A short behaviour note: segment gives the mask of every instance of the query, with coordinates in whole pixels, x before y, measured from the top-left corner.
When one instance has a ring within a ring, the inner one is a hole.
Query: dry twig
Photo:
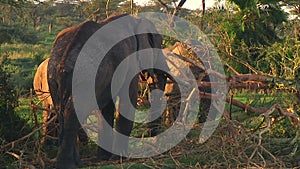
[[[48,121],[44,124],[34,130],[28,134],[18,139],[6,144],[2,146],[1,145],[1,149],[7,149],[5,148],[9,147],[13,148],[15,144],[16,144],[28,138],[33,135],[44,127],[47,126],[56,120],[57,116],[56,114],[55,116],[54,116]]]

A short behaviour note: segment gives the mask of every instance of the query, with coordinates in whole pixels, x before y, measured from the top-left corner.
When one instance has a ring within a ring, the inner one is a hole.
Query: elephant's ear
[[[135,58],[132,60],[125,59],[132,54],[133,56],[138,49],[137,39],[136,39],[134,30],[137,24],[137,20],[133,17],[129,15],[124,15],[122,19],[111,22],[111,24],[107,25],[103,31],[108,33],[102,33],[104,37],[100,39],[106,43],[102,43],[103,47],[111,49],[108,52],[105,57],[104,64],[108,62],[111,63],[113,69],[112,72],[104,72],[109,70],[105,68],[105,65],[101,66],[99,71],[103,71],[99,74],[108,74],[104,77],[110,78],[114,77],[117,81],[117,83],[111,84],[112,93],[112,97],[116,96],[124,85],[128,80],[127,74],[131,71],[135,71],[138,67],[137,59]],[[106,46],[109,44],[114,44],[113,48]],[[107,83],[107,81],[111,81],[112,79],[107,80],[99,83]],[[115,72],[118,67],[119,72],[117,73]],[[98,84],[103,86],[107,84]]]
[[[160,35],[153,33],[157,33],[157,32],[153,24],[149,21],[145,19],[138,19],[138,22],[135,28],[136,40],[137,38],[138,46],[138,50],[148,49],[155,48],[161,48],[161,40],[162,42]],[[149,50],[148,56],[140,56],[139,55],[138,60],[142,58],[144,62],[154,66],[154,61],[155,63],[156,57],[155,50]],[[153,75],[153,71],[151,71],[149,72],[151,76]],[[142,64],[141,60],[140,62],[139,60],[139,64]]]
[[[139,46],[138,45],[139,50],[145,49],[149,48],[156,49],[151,51],[153,52],[149,54],[152,56],[144,57],[142,59],[146,59],[148,63],[150,63],[156,68],[155,64],[158,64],[166,70],[168,70],[168,67],[166,61],[165,55],[164,55],[162,50],[157,50],[162,48],[162,37],[158,32],[155,27],[153,23],[146,19],[138,19],[140,20],[137,26],[136,32]]]
[[[97,23],[92,21],[86,21],[78,26],[76,32],[70,40],[71,41],[69,44],[68,48],[66,48],[67,51],[63,54],[68,56],[64,56],[63,57],[64,63],[64,67],[65,71],[70,72],[72,72],[74,68],[78,56],[81,50],[84,45],[93,34],[102,26]],[[65,57],[67,58],[64,59],[64,57]]]

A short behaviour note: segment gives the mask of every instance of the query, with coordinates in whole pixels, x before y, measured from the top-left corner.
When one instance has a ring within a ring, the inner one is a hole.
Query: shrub
[[[26,124],[24,120],[20,119],[16,114],[14,110],[17,106],[18,104],[18,100],[16,92],[14,88],[9,80],[10,79],[10,75],[9,73],[5,71],[4,66],[6,63],[8,55],[6,52],[1,59],[0,64],[0,140],[4,142],[11,141],[16,139],[20,137],[24,129]]]

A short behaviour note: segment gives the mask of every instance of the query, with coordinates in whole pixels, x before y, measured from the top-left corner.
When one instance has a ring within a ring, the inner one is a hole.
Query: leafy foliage
[[[23,5],[27,0],[0,0],[0,4],[3,4],[12,6],[19,7]]]
[[[275,43],[281,43],[284,39],[278,34],[278,30],[282,28],[283,23],[287,22],[287,15],[281,8],[279,4],[279,0],[265,1],[262,0],[250,1],[230,0],[231,4],[228,5],[225,10],[223,9],[215,9],[208,11],[204,19],[209,27],[206,26],[204,31],[213,29],[217,36],[212,38],[213,43],[216,45],[222,58],[240,73],[251,73],[252,70],[244,64],[237,62],[237,59],[247,63],[250,66],[260,71],[262,67],[257,67],[257,62],[265,58],[264,52],[262,51],[265,47],[270,46]]]
[[[12,87],[16,91],[18,96],[24,95],[24,94],[28,95],[30,88],[32,88],[33,78],[37,67],[45,58],[49,57],[50,50],[51,46],[45,45],[39,44],[41,45],[21,44],[2,44],[0,47],[0,55],[7,53],[10,57],[6,60],[6,64],[2,66],[4,70],[12,76],[8,77]]]
[[[7,59],[7,55],[3,55],[3,57],[0,64],[0,136],[1,142],[11,141],[20,137],[21,136],[24,129],[26,122],[19,118],[19,116],[15,113],[14,109],[18,104],[18,100],[15,89],[14,88],[9,80],[10,78],[10,74],[6,71],[4,67],[7,63],[6,64]]]
[[[131,12],[130,1],[119,0],[115,1],[110,1],[108,11],[106,9],[106,0],[77,1],[67,0],[58,2],[53,0],[41,1],[11,0],[0,0],[0,55],[10,55],[10,59],[4,59],[0,66],[0,144],[20,137],[28,128],[28,123],[34,124],[34,120],[27,119],[30,109],[28,95],[37,65],[49,55],[51,46],[57,33],[64,28],[75,25],[85,20],[100,20],[106,18],[107,14]],[[299,58],[300,34],[299,22],[296,18],[292,21],[287,20],[287,15],[280,7],[285,6],[292,10],[293,14],[299,16],[299,0],[228,0],[227,6],[218,8],[208,9],[203,16],[201,10],[192,11],[187,9],[182,9],[177,13],[180,17],[184,17],[192,22],[207,34],[214,45],[226,66],[228,75],[235,72],[230,71],[229,66],[241,73],[255,73],[273,76],[285,80],[298,81],[300,62]],[[270,165],[274,162],[264,154],[265,158],[263,160],[257,156],[249,160],[250,155],[256,147],[254,135],[258,132],[242,131],[245,129],[254,130],[263,120],[250,112],[244,112],[237,107],[233,107],[233,124],[236,120],[242,123],[231,126],[223,125],[214,141],[201,146],[197,143],[190,145],[195,137],[191,137],[191,143],[183,142],[182,148],[193,147],[193,150],[187,149],[185,154],[181,153],[186,151],[172,149],[170,155],[174,151],[179,154],[177,159],[171,158],[176,164],[168,165],[158,158],[159,163],[149,165],[157,167],[202,168],[227,168],[235,166],[249,167],[249,163],[253,161],[264,167],[263,161]],[[280,103],[286,108],[299,102],[294,98],[293,93],[275,90],[267,91],[254,91],[268,94],[248,93],[248,90],[242,90],[243,95],[234,95],[234,98],[250,106],[257,107]],[[291,138],[298,131],[292,126],[287,118],[276,118],[280,115],[275,112],[274,119],[276,119],[274,126],[264,137]],[[150,11],[173,13],[175,5],[174,0],[162,0],[167,6],[163,6],[156,0],[144,6],[134,5],[134,13]],[[164,37],[163,48],[173,44],[178,40],[168,37]],[[18,108],[18,97],[23,94],[22,103]],[[183,157],[187,164],[181,164],[177,160]],[[0,155],[0,164],[7,161]],[[236,133],[232,134],[232,127],[236,127]],[[271,153],[279,153],[274,148]],[[248,67],[252,67],[258,71],[253,71]],[[284,145],[278,145],[280,150]],[[197,158],[190,159],[192,155]],[[295,111],[299,111],[296,105]],[[92,155],[90,151],[86,154]],[[131,164],[127,167],[135,166]],[[94,147],[90,148],[95,151]]]

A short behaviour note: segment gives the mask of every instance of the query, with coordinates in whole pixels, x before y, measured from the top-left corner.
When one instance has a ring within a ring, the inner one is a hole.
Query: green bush
[[[2,61],[0,61],[0,139],[2,143],[14,140],[20,137],[26,128],[26,123],[24,120],[20,119],[18,115],[16,114],[14,110],[18,105],[18,98],[16,92],[13,87],[11,82],[9,81],[10,77],[9,73],[5,71],[4,67],[6,64],[7,59],[7,55],[3,55]]]
[[[28,95],[30,88],[32,88],[33,78],[36,71],[37,67],[45,58],[49,57],[50,49],[51,51],[51,46],[45,45],[37,45],[17,43],[13,44],[9,44],[5,43],[0,45],[0,56],[7,52],[11,56],[7,60],[5,65],[3,65],[3,69],[8,73],[10,73],[10,81],[14,87],[17,91],[18,95],[24,95],[24,94]]]
[[[11,43],[12,41],[12,39],[10,35],[6,32],[0,32],[0,44],[5,43]]]

